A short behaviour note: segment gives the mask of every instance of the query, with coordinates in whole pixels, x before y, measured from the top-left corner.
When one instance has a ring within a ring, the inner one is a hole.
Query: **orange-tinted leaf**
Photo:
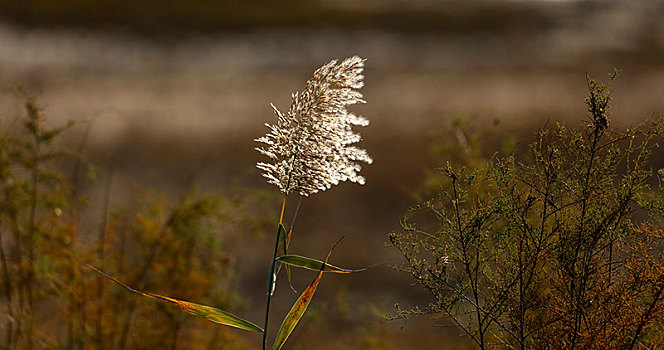
[[[213,322],[238,328],[262,333],[264,329],[251,322],[242,319],[225,311],[209,306],[189,302],[151,293],[142,292],[139,294],[152,298],[174,304],[181,308],[182,310],[194,315],[204,318]]]
[[[185,311],[194,315],[204,318],[213,322],[255,332],[263,332],[263,329],[251,322],[242,319],[225,311],[209,306],[189,302],[151,293],[142,292],[132,288],[90,265],[87,266],[126,289],[132,292],[151,298],[176,305]]]
[[[297,300],[285,318],[278,332],[273,346],[273,350],[277,350],[281,348],[294,329],[297,324],[304,314],[314,294],[324,271],[320,271],[316,277],[309,286],[308,286]]]

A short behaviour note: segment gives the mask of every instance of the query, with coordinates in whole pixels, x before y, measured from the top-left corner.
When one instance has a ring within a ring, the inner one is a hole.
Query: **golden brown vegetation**
[[[183,341],[197,347],[223,339],[226,345],[241,344],[240,340],[224,330],[205,324],[190,327],[192,320],[184,317],[175,309],[140,300],[117,288],[111,288],[103,278],[86,268],[86,264],[93,264],[113,273],[121,274],[135,286],[210,303],[233,309],[242,303],[232,291],[234,257],[225,251],[219,233],[232,233],[242,221],[260,222],[246,214],[240,190],[219,195],[201,195],[192,189],[174,201],[150,190],[139,189],[133,201],[120,210],[108,213],[108,203],[101,214],[91,212],[77,191],[80,182],[89,181],[84,175],[87,163],[74,153],[59,148],[54,141],[72,124],[53,129],[45,127],[43,112],[33,97],[18,89],[26,110],[14,120],[6,120],[0,140],[0,248],[3,319],[0,343],[9,349],[52,348],[174,348]],[[92,227],[93,234],[88,234],[90,216],[102,217],[98,228]],[[67,160],[74,163],[72,175],[68,177],[62,169]],[[106,202],[110,196],[111,174],[107,174]]]

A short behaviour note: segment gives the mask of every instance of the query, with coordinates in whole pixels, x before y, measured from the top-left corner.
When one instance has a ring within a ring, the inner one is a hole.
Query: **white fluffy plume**
[[[290,108],[285,115],[272,105],[278,119],[276,125],[265,124],[270,130],[266,135],[255,140],[265,145],[256,149],[271,159],[270,163],[259,162],[257,166],[270,183],[275,185],[286,194],[297,192],[304,196],[325,190],[343,181],[348,181],[364,184],[365,179],[358,174],[361,169],[359,162],[371,163],[372,159],[366,151],[352,145],[361,140],[361,136],[352,130],[352,125],[367,126],[369,121],[348,111],[347,106],[364,102],[362,94],[357,90],[363,87],[363,78],[364,59],[355,56],[346,59],[339,64],[335,59],[315,71],[312,77],[307,83],[304,91],[293,94]]]

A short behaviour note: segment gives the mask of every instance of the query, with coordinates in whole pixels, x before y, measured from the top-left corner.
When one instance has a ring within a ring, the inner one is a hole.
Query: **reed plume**
[[[265,124],[270,130],[266,135],[255,140],[266,145],[255,149],[271,159],[272,163],[258,162],[257,166],[270,183],[275,185],[286,195],[296,191],[304,196],[328,189],[344,181],[348,181],[364,184],[365,178],[358,174],[361,169],[359,162],[372,163],[372,159],[366,151],[353,145],[361,140],[361,136],[352,130],[352,125],[367,126],[370,122],[365,118],[347,111],[348,106],[358,103],[365,103],[363,96],[358,90],[363,87],[363,70],[365,60],[357,56],[353,56],[337,64],[337,60],[333,60],[315,71],[311,79],[307,82],[305,91],[293,93],[290,109],[284,114],[272,105],[278,119],[275,125]]]

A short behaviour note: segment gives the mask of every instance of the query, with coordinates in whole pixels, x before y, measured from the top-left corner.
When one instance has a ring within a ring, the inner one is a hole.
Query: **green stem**
[[[275,243],[273,255],[270,266],[267,288],[266,308],[265,315],[264,329],[263,334],[262,349],[265,350],[267,343],[267,338],[269,315],[270,309],[271,297],[273,293],[273,287],[275,276],[274,277],[275,269],[275,265],[278,249],[281,229],[283,222],[283,218],[285,207],[286,199],[286,195],[284,195],[281,211],[279,223],[278,225]]]

